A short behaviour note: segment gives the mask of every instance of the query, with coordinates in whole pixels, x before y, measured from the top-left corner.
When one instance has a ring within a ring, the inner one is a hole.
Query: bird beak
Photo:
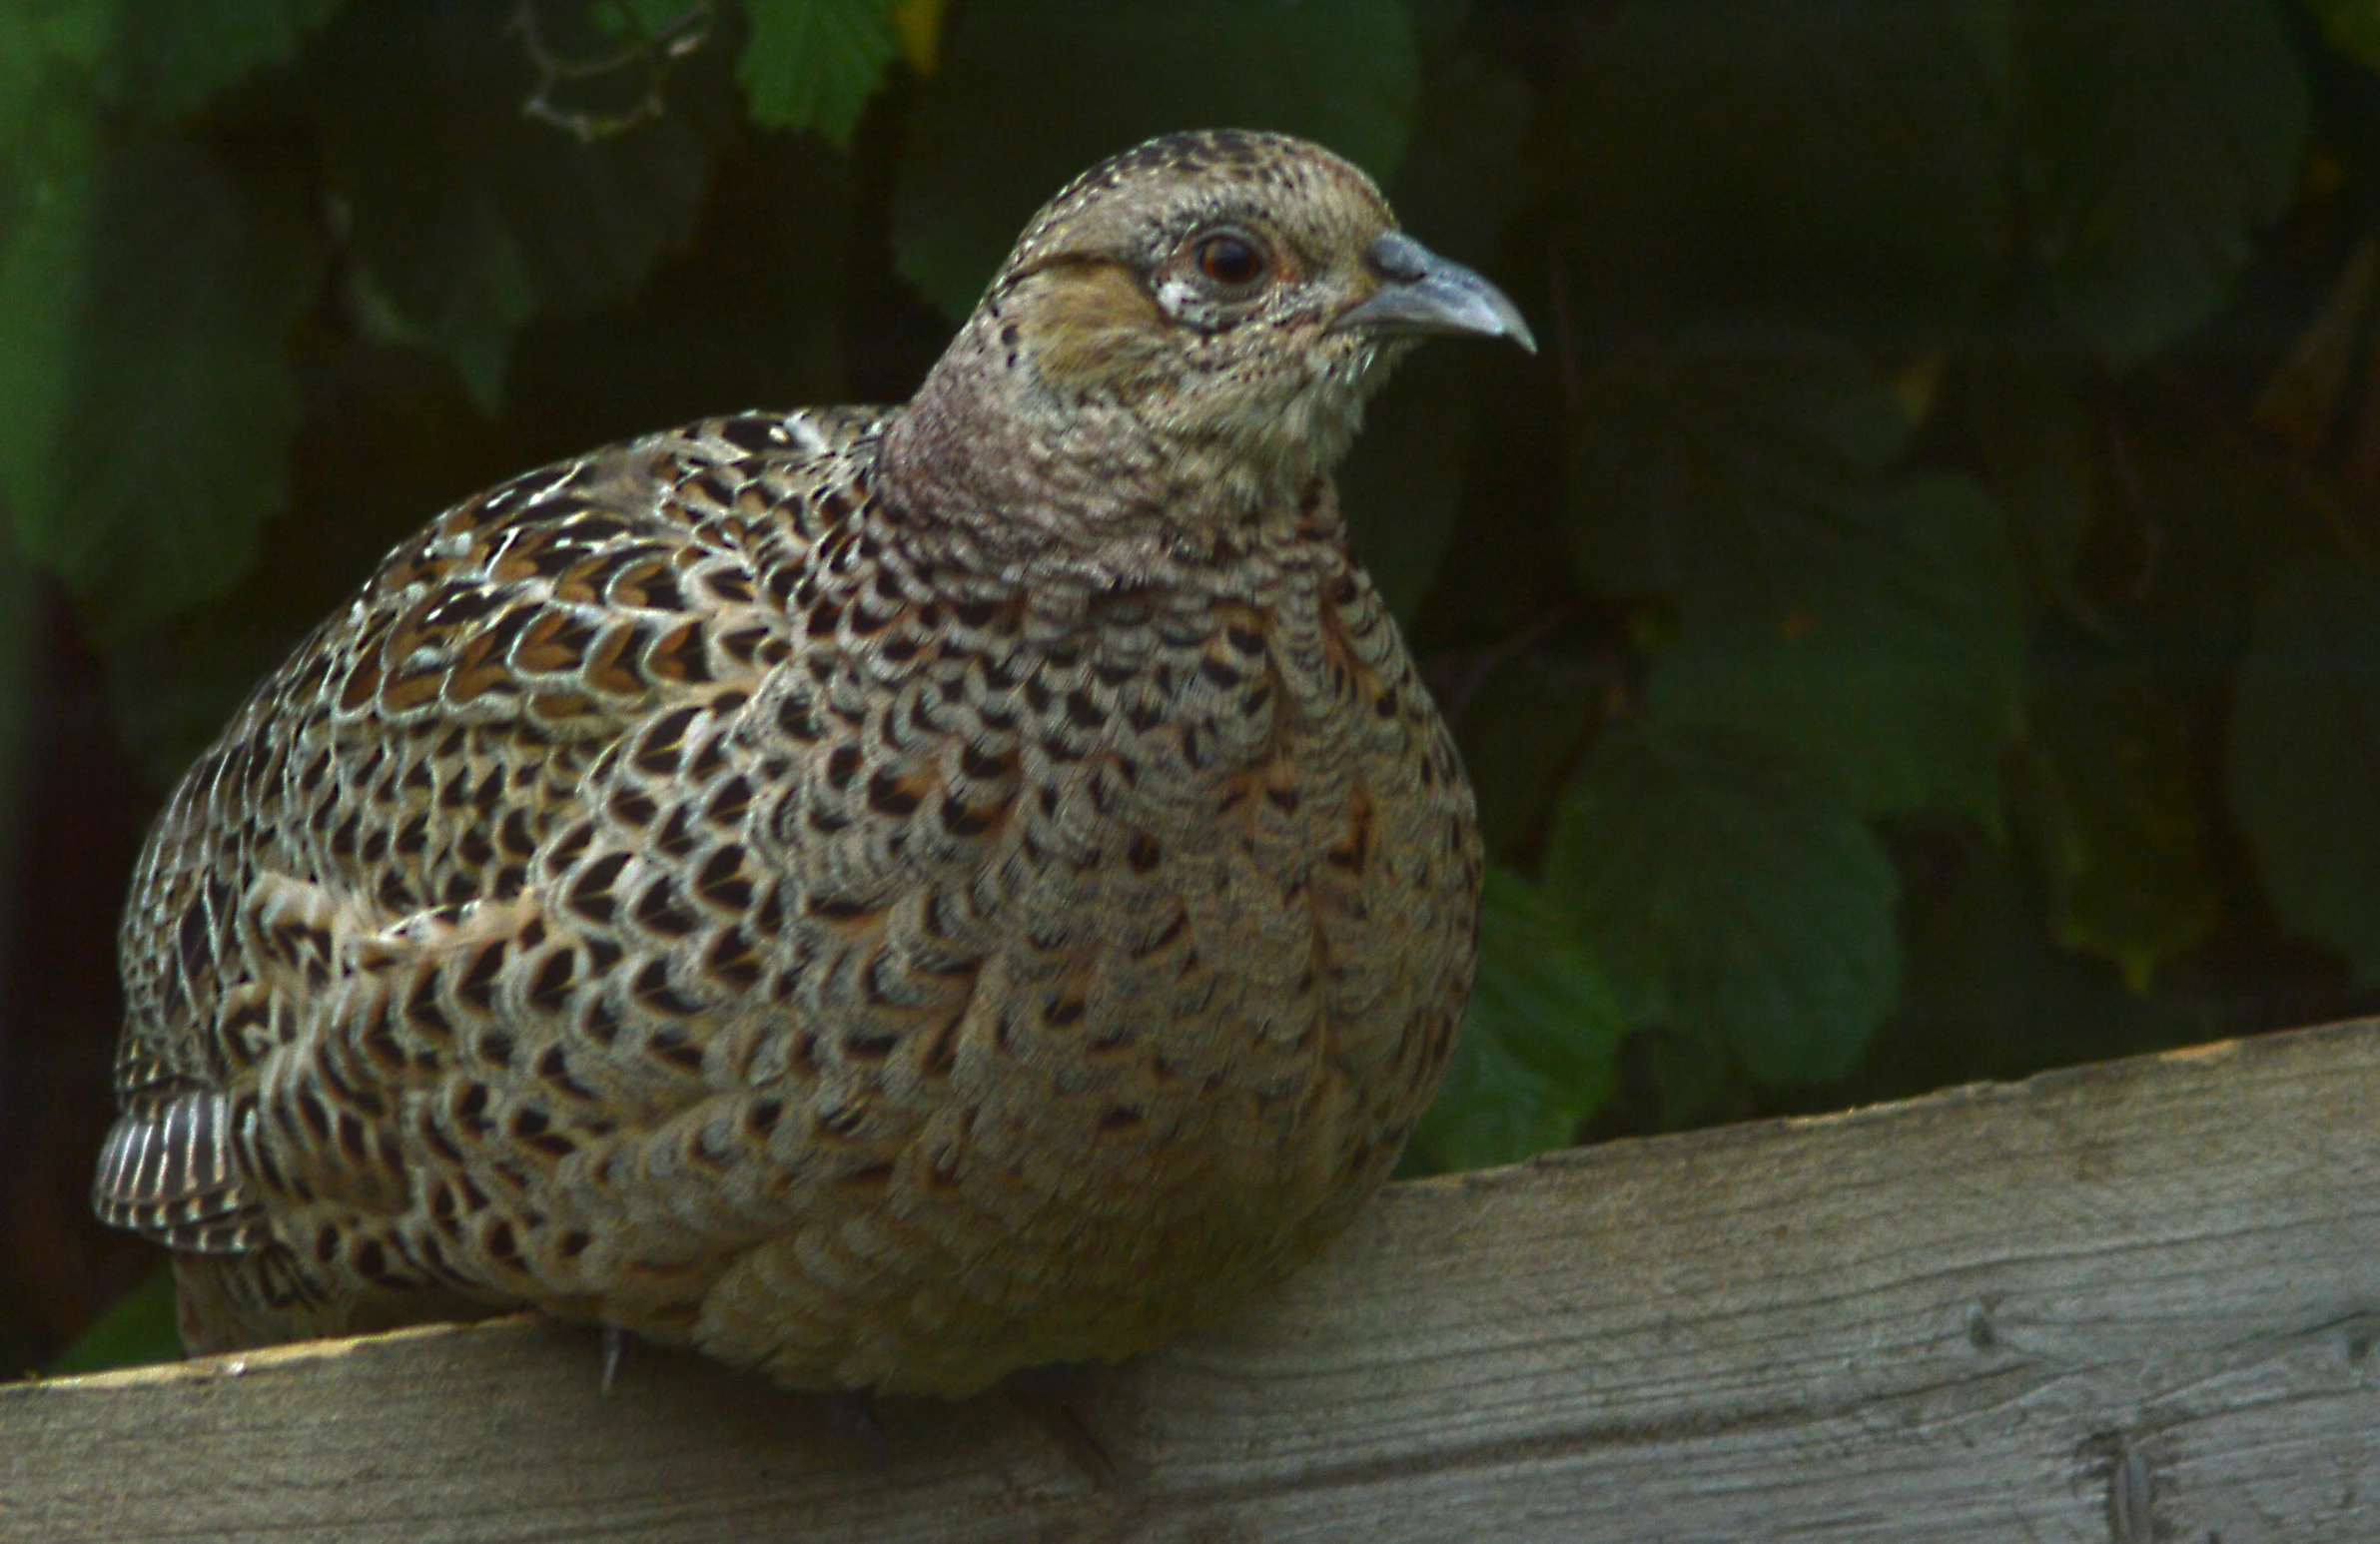
[[[1440,257],[1400,232],[1391,231],[1376,239],[1366,255],[1367,265],[1381,283],[1371,296],[1338,315],[1327,331],[1361,330],[1384,336],[1469,336],[1509,338],[1533,355],[1536,343],[1518,309],[1504,293],[1473,270]]]

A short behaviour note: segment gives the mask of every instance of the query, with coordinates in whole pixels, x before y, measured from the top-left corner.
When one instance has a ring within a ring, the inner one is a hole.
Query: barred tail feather
[[[137,1098],[111,1131],[103,1148],[93,1190],[93,1208],[104,1222],[140,1233],[183,1253],[240,1254],[267,1241],[261,1206],[239,1175],[232,1150],[231,1098],[220,1091],[189,1088]]]

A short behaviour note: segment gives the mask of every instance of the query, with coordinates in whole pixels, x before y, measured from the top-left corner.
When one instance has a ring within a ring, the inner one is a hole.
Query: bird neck
[[[1337,508],[1322,466],[1283,464],[1279,457],[1243,455],[1231,443],[1173,435],[1120,395],[1055,389],[1003,335],[998,311],[974,318],[909,403],[886,426],[879,447],[876,489],[915,537],[940,540],[970,565],[1035,584],[1077,578],[1094,588],[1167,582],[1254,560],[1301,542],[1338,537]]]

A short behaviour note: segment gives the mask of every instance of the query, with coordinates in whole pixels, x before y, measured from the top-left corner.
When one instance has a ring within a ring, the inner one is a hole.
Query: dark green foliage
[[[847,146],[860,115],[898,50],[893,0],[753,0],[749,6],[751,35],[737,69],[756,122],[776,127],[814,128],[839,146]]]
[[[445,500],[546,457],[706,411],[906,392],[1037,204],[1097,159],[1164,129],[1228,123],[1312,134],[1373,171],[1418,237],[1497,278],[1530,316],[1541,357],[1436,345],[1384,393],[1341,483],[1351,536],[1412,635],[1476,783],[1491,857],[1479,989],[1454,1068],[1407,1160],[1417,1170],[1510,1160],[1577,1136],[1852,1102],[2355,1010],[2380,983],[2380,33],[2374,0],[0,0],[0,798],[18,808],[37,588],[62,585],[108,664],[120,736],[161,789],[285,646]]]
[[[1407,1164],[1422,1168],[1460,1169],[1504,1163],[1568,1144],[1579,1125],[1608,1097],[1616,1077],[1616,1054],[1627,1025],[1602,976],[1560,904],[1506,868],[1491,867],[1484,886],[1481,960],[1470,1012],[1441,1096],[1414,1135]]]
[[[1664,330],[1705,321],[1715,309],[1798,317],[1839,327],[1852,337],[1941,338],[1959,325],[2009,240],[1990,68],[1971,35],[1981,5],[1965,0],[1622,0],[1611,6],[1582,7],[1576,70],[1544,97],[1548,153],[1538,165],[1548,203],[1559,211],[1580,307],[1606,326]]]
[[[345,0],[252,0],[234,5],[223,0],[140,0],[138,7],[90,3],[51,7],[53,14],[73,9],[112,29],[111,47],[96,58],[95,82],[111,100],[157,117],[170,118],[195,110],[260,68],[290,60],[305,36],[336,12]]]
[[[257,530],[286,497],[288,443],[301,415],[297,381],[282,338],[320,286],[324,256],[315,232],[271,196],[280,189],[237,182],[233,170],[183,140],[146,138],[96,155],[53,184],[0,261],[0,479],[19,548],[86,598],[104,633],[119,637],[224,589],[252,562]]]
[[[46,1370],[53,1375],[68,1375],[176,1359],[182,1351],[177,1324],[174,1280],[170,1269],[162,1269],[106,1309]]]
[[[2216,925],[2219,903],[2209,865],[2200,789],[2192,774],[2187,720],[2136,661],[2090,641],[2072,640],[2066,649],[2044,648],[2035,663],[2030,731],[2012,767],[2024,810],[2021,824],[2049,895],[2050,932],[2059,944],[2115,961],[2133,991],[2147,991],[2159,964],[2194,947]],[[2341,810],[2335,802],[2322,815],[2333,820]]]
[[[684,119],[667,117],[586,144],[520,112],[533,80],[530,61],[506,30],[505,9],[476,0],[353,0],[318,42],[305,77],[327,173],[352,213],[355,284],[386,298],[388,333],[424,339],[451,356],[483,405],[497,405],[510,338],[533,315],[580,312],[632,293],[662,252],[684,244],[699,212],[708,168],[704,138]]]
[[[1864,814],[1892,814],[1939,808],[1961,810],[1995,829],[1998,817],[1997,761],[2015,726],[2021,670],[2022,616],[2000,513],[1966,477],[1934,473],[1891,488],[1850,492],[1801,521],[1780,522],[1767,533],[1767,561],[1681,601],[1680,639],[1656,658],[1648,699],[1656,721],[1744,729],[1792,747],[1831,776]]]
[[[2051,293],[2071,321],[2115,364],[2130,364],[2175,341],[2212,314],[2249,252],[2251,237],[2280,210],[2292,190],[2308,122],[2307,91],[2283,13],[2271,0],[2194,0],[2179,6],[2079,3],[2075,0],[1995,0],[1977,9],[2005,31],[2005,77],[2022,185],[2032,213],[2028,246],[2048,271]]]
[[[1873,1028],[1896,1001],[1900,963],[1893,930],[1896,875],[1883,848],[1848,799],[1784,749],[1756,737],[1628,726],[1608,732],[1565,793],[1546,857],[1548,892],[1565,908],[1614,988],[1630,1023],[1664,1028],[1725,1053],[1763,1081],[1790,1085],[1842,1077],[1855,1063]]]
[[[2359,984],[2380,984],[2380,564],[2313,561],[2293,569],[2274,586],[2260,611],[2251,648],[2238,666],[2227,765],[2229,793],[2274,905],[2286,921],[2345,955]]]

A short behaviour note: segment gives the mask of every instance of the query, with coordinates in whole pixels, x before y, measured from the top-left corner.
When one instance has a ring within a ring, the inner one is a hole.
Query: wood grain
[[[2380,1538],[2380,1025],[2349,1025],[1976,1089],[1826,1119],[1769,1123],[1575,1152],[1513,1169],[1394,1187],[1325,1262],[1242,1319],[1135,1366],[1052,1378],[963,1406],[884,1405],[856,1432],[852,1414],[662,1351],[638,1350],[607,1397],[591,1335],[529,1320],[432,1329],[0,1390],[0,1540],[1978,1540],[2240,1544]]]

